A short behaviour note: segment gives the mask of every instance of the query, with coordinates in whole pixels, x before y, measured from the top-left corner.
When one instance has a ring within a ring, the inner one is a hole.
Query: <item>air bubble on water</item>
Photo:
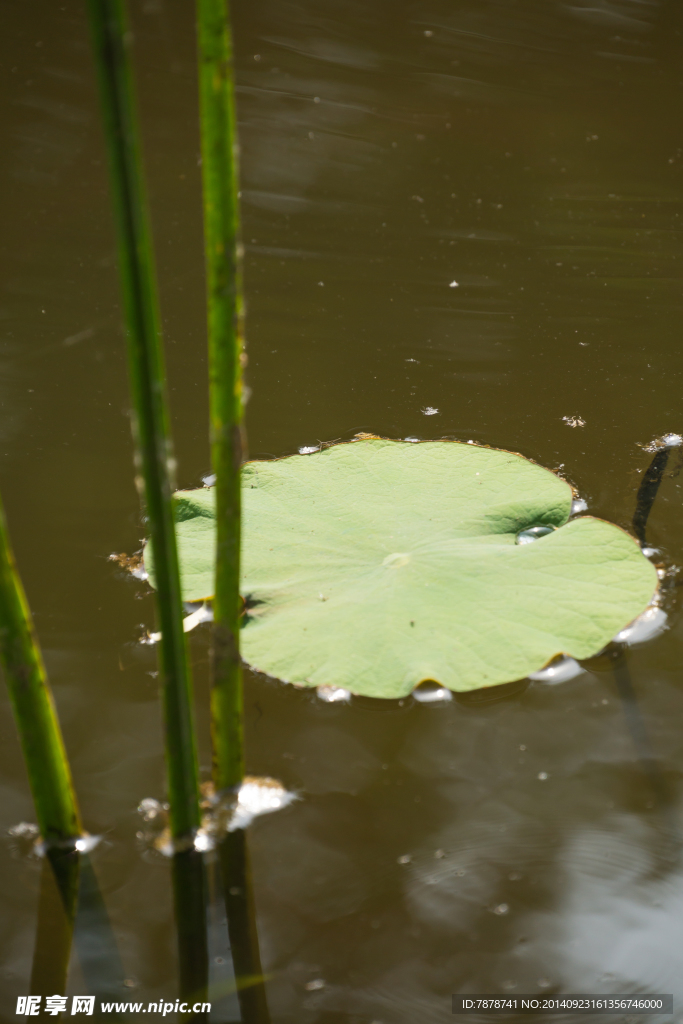
[[[615,642],[631,645],[643,643],[663,633],[667,628],[667,614],[663,609],[653,604],[648,607],[640,616],[613,637]]]
[[[268,777],[254,777],[246,776],[239,789],[236,806],[227,827],[230,832],[247,827],[256,817],[282,809],[286,807],[299,798],[296,794],[285,789],[281,782]]]
[[[509,905],[505,903],[502,903],[491,909],[493,913],[498,916],[502,916],[506,915],[509,911]]]
[[[549,535],[555,531],[555,527],[542,525],[534,527],[527,528],[519,532],[516,537],[515,544],[522,545],[532,543],[545,536]]]
[[[203,483],[204,487],[209,488],[214,486],[216,482],[216,474],[209,474],[201,478]]]
[[[544,781],[548,779],[548,777],[549,777],[547,772],[542,771],[538,773],[537,777],[540,781]]]
[[[646,546],[641,549],[643,555],[647,558],[653,558],[661,553],[659,549],[650,546]]]
[[[351,699],[351,692],[347,689],[330,685],[321,685],[316,688],[316,692],[319,699],[327,703],[336,703],[341,702],[348,703]]]
[[[303,446],[297,449],[300,455],[305,455],[310,454],[316,452],[320,450],[320,444],[315,446]]]
[[[304,987],[307,991],[317,991],[323,989],[325,986],[325,981],[319,977],[318,979],[314,979],[306,983]]]
[[[409,437],[404,438],[404,441],[414,443],[419,443],[420,439],[416,437],[411,436]]]
[[[528,677],[535,681],[544,683],[548,685],[556,685],[570,680],[581,674],[585,671],[579,663],[574,659],[566,655],[562,655],[555,658],[546,666],[537,672],[531,673]]]
[[[588,509],[588,504],[586,500],[577,496],[572,502],[570,514],[575,515]]]
[[[455,288],[459,287],[459,283],[456,281],[454,280],[450,282],[449,287],[451,288]]]
[[[412,860],[412,854],[405,854],[397,857],[397,863],[403,865],[410,863]]]
[[[434,407],[429,406],[421,409],[422,414],[426,416],[431,416],[435,415],[439,413],[439,409]]]
[[[440,702],[448,702],[453,699],[451,691],[434,681],[427,680],[420,683],[412,692],[413,698],[420,703],[430,704]]]

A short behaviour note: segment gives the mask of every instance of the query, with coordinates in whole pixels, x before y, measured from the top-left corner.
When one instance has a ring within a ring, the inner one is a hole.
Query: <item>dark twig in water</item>
[[[637,493],[636,506],[632,524],[635,533],[642,547],[646,547],[646,525],[668,462],[671,447],[665,447],[656,452],[644,476]]]

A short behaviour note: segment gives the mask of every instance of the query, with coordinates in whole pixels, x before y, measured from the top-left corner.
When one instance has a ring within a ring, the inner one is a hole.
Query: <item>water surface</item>
[[[566,474],[596,514],[628,527],[647,454],[637,446],[667,431],[683,431],[681,340],[683,15],[679,3],[650,0],[437,0],[360,3],[351,0],[234,3],[248,311],[250,456],[264,459],[363,431],[394,437],[469,439],[518,451]],[[654,788],[607,662],[559,686],[531,683],[500,701],[323,704],[313,696],[252,675],[245,680],[249,772],[278,777],[303,799],[251,827],[260,928],[274,1022],[285,1024],[434,1024],[450,1020],[450,992],[671,992],[680,997],[683,885],[678,838],[683,741],[681,618],[674,591],[667,632],[628,657],[634,688],[661,784]],[[134,999],[176,998],[168,864],[139,851],[135,807],[142,797],[163,798],[162,737],[153,650],[136,643],[142,627],[153,626],[153,599],[106,561],[112,551],[134,551],[144,534],[134,487],[117,276],[102,146],[83,5],[7,2],[2,43],[3,104],[0,482],[18,558],[47,660],[88,829],[105,837],[95,858]],[[198,486],[208,470],[202,253],[192,5],[148,0],[132,6],[181,487]],[[2,1002],[8,1020],[30,974],[39,870],[5,843],[0,846]],[[10,711],[3,694],[0,720],[1,828],[34,818]],[[666,478],[650,521],[649,538],[670,566],[682,560],[681,478]],[[207,639],[200,631],[193,642],[203,763],[208,770]],[[229,1000],[214,1019],[236,1020]],[[84,991],[76,963],[69,991]]]

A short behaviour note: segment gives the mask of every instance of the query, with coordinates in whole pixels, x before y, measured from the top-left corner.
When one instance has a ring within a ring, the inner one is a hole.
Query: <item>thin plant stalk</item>
[[[216,520],[216,552],[213,620],[211,712],[214,786],[219,797],[236,791],[244,777],[243,696],[239,639],[242,604],[239,591],[240,573],[241,513],[240,473],[245,449],[242,367],[245,362],[243,328],[244,317],[238,191],[238,148],[234,92],[233,49],[227,0],[197,0],[197,22],[208,328],[211,456],[215,480]],[[227,834],[219,846],[229,933],[241,1011],[245,1024],[267,1024],[269,1017],[261,965],[246,834],[241,829]]]
[[[198,777],[187,648],[184,632],[177,550],[172,513],[172,458],[159,316],[151,238],[143,180],[138,126],[134,105],[127,30],[122,0],[88,0],[108,155],[126,325],[137,468],[155,560],[158,619],[162,635],[160,649],[167,745],[167,761],[171,832],[177,841],[191,836],[200,824]]]
[[[197,0],[198,49],[208,327],[211,456],[215,479],[217,547],[213,630],[211,715],[214,756],[214,782],[219,793],[240,785],[244,774],[242,685],[239,640],[241,603],[239,594],[241,502],[240,475],[243,453],[243,308],[239,229],[237,140],[233,82],[233,53],[226,0]]]
[[[0,502],[0,657],[20,738],[41,835],[46,847],[73,847],[82,830],[80,817],[61,731],[25,593],[16,568],[3,509]]]
[[[26,596],[16,567],[3,508],[0,501],[0,657],[20,738],[41,836],[45,846],[46,859],[43,866],[36,946],[31,984],[33,993],[42,985],[60,982],[63,986],[52,991],[63,991],[67,977],[78,893],[79,863],[76,841],[82,833],[81,821],[62,735]]]
[[[182,602],[175,532],[172,513],[173,465],[153,252],[142,169],[141,150],[134,98],[128,32],[122,0],[88,0],[89,11],[109,165],[125,316],[138,484],[147,514],[150,539],[155,557],[157,612],[161,632],[160,661],[165,728],[170,827],[178,852],[174,858],[174,885],[183,995],[190,993],[199,999],[206,988],[208,973],[205,890],[202,859],[182,857],[181,851],[192,850],[195,834],[200,824],[198,772],[189,662],[182,620]],[[187,880],[187,863],[193,865],[192,899],[178,898]],[[183,960],[189,949],[192,954],[190,963]]]

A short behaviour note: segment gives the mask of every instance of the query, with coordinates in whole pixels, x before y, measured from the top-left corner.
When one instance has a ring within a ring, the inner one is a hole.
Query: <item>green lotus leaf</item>
[[[241,590],[248,606],[241,640],[244,659],[255,669],[299,686],[333,685],[371,697],[396,698],[406,695],[423,680],[433,680],[457,692],[511,682],[539,669],[561,652],[580,659],[593,655],[648,606],[657,587],[657,573],[631,536],[612,524],[586,515],[569,521],[573,493],[566,481],[517,454],[456,442],[403,442],[372,438],[331,446],[312,454],[248,463],[243,468],[243,574]],[[214,496],[210,489],[176,493],[175,506],[184,600],[210,598],[213,592]],[[554,528],[532,543],[516,543],[519,532],[538,526]],[[145,561],[153,578],[149,549]]]

